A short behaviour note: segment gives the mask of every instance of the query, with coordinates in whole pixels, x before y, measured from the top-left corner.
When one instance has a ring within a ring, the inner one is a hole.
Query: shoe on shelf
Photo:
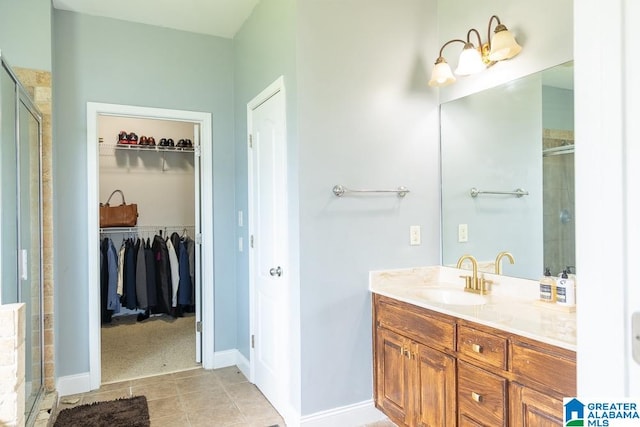
[[[162,147],[167,146],[167,142],[166,138],[161,138],[159,141],[158,146]]]
[[[185,147],[192,148],[193,148],[193,145],[191,140],[190,139],[186,139],[185,143]]]
[[[174,147],[175,146],[174,141],[172,138],[168,138],[167,141],[167,146],[172,147]]]
[[[147,138],[147,145],[151,146],[155,146],[156,145],[155,138],[151,136]]]
[[[121,131],[118,135],[118,144],[129,144],[128,135],[126,131]]]
[[[179,148],[185,147],[185,141],[184,139],[180,139],[176,145],[176,147],[181,147]]]
[[[128,136],[129,142],[130,145],[134,145],[138,144],[138,137],[135,133],[131,132]]]
[[[139,140],[138,145],[142,146],[146,146],[148,145],[148,141],[147,137],[143,135],[144,136],[141,136]]]

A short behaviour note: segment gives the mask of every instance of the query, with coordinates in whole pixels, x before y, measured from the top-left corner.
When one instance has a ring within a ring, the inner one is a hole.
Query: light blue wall
[[[12,67],[19,67],[40,70],[51,71],[52,64],[51,39],[51,21],[52,9],[50,0],[6,0],[0,2],[0,50]]]
[[[89,372],[88,338],[87,264],[85,255],[87,210],[86,205],[86,105],[88,101],[210,112],[213,118],[214,193],[213,198],[215,225],[215,259],[202,261],[215,263],[215,312],[216,318],[215,351],[236,348],[235,264],[234,209],[233,83],[233,48],[231,40],[55,10],[53,39],[54,105],[54,160],[56,321],[55,326],[57,376]]]
[[[234,39],[235,106],[236,200],[236,209],[243,211],[245,222],[242,228],[236,226],[237,236],[248,242],[248,235],[247,128],[247,103],[280,76],[284,76],[285,92],[286,90],[288,151],[289,163],[289,182],[292,189],[290,202],[289,223],[293,253],[297,254],[298,221],[297,204],[297,160],[296,95],[297,91],[295,61],[296,33],[296,0],[263,0],[256,7]],[[249,301],[248,250],[237,254],[236,274],[237,286],[238,333],[237,339],[238,348],[245,357],[249,358]],[[289,272],[290,278],[298,268],[296,263]]]
[[[435,1],[425,0],[326,0],[299,0],[297,65],[298,71],[298,125],[299,151],[301,339],[302,416],[372,399],[372,346],[371,301],[368,289],[368,275],[370,270],[439,264],[439,177],[437,92],[427,87],[429,54],[437,50]],[[393,195],[336,198],[331,190],[337,183],[353,188],[395,188],[402,185],[412,190],[403,200]],[[422,246],[409,246],[409,225],[422,226]]]

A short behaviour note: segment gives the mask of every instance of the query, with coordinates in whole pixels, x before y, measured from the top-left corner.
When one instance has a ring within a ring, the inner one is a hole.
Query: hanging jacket
[[[187,247],[185,241],[179,241],[179,276],[178,299],[178,304],[183,305],[193,305],[192,296],[192,284],[189,266],[189,257]]]
[[[119,296],[117,292],[118,282],[118,268],[119,262],[118,257],[118,253],[111,239],[108,239],[107,258],[108,280],[107,303],[107,309],[112,311],[115,314],[120,312],[121,305]]]
[[[169,259],[169,253],[166,242],[162,236],[156,235],[154,238],[152,246],[156,269],[156,286],[157,304],[154,313],[163,313],[170,314],[171,303],[172,299],[172,292],[171,273]]]
[[[138,238],[135,245],[135,249],[137,254],[136,259],[136,294],[137,304],[140,309],[148,309],[147,289],[146,268],[146,260],[144,242]]]
[[[137,308],[136,291],[136,268],[137,254],[135,244],[132,239],[128,239],[126,243],[125,252],[124,275],[124,303],[127,309],[133,309]]]
[[[150,239],[147,239],[144,249],[145,260],[146,274],[147,300],[147,305],[150,309],[154,309],[158,304],[157,300],[156,277],[156,265],[152,248],[151,249]]]

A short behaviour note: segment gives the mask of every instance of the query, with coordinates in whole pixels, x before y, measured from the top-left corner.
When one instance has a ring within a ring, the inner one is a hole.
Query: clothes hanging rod
[[[402,185],[396,189],[391,189],[387,190],[381,189],[382,190],[368,189],[350,189],[344,186],[340,185],[335,185],[332,190],[335,196],[341,197],[347,193],[396,193],[400,197],[404,197],[411,191]]]
[[[519,198],[529,194],[529,192],[521,188],[516,189],[512,191],[481,191],[474,187],[470,191],[470,196],[476,198],[479,194],[483,194],[506,195],[513,195]]]

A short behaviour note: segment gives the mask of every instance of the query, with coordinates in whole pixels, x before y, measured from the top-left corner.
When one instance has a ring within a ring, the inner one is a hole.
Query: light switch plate
[[[415,245],[420,245],[421,243],[421,229],[419,225],[412,225],[414,226],[410,226],[410,245],[414,246]]]
[[[462,243],[468,241],[468,225],[466,224],[459,224],[458,227],[458,242]]]

